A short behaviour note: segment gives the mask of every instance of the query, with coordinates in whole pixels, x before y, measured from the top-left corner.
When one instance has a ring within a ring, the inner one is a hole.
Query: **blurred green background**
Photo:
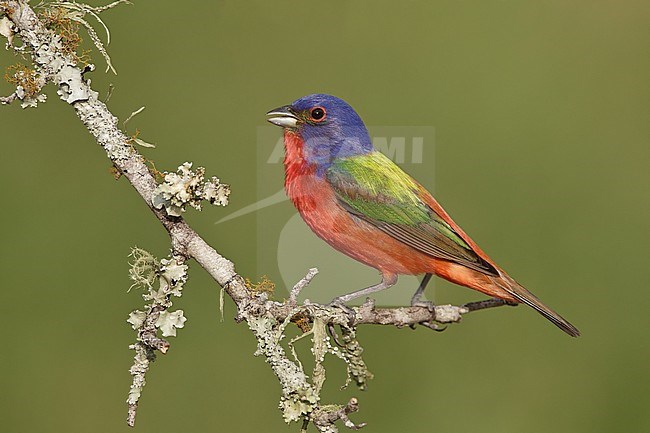
[[[376,376],[367,392],[341,390],[345,369],[336,361],[330,362],[325,402],[342,402],[354,395],[360,398],[361,412],[352,419],[368,422],[367,432],[650,432],[648,383],[649,337],[650,143],[650,4],[646,1],[437,1],[225,2],[137,2],[104,14],[113,36],[110,52],[120,76],[103,74],[104,63],[95,50],[93,86],[105,96],[110,82],[116,87],[108,106],[123,120],[142,105],[148,108],[127,126],[159,147],[144,152],[162,170],[172,170],[188,159],[232,185],[231,206],[187,214],[191,225],[222,253],[237,263],[238,272],[253,279],[278,272],[258,267],[259,257],[274,257],[278,245],[258,245],[258,219],[285,221],[293,212],[288,202],[220,225],[214,222],[258,199],[257,128],[265,125],[264,112],[309,93],[326,92],[346,98],[370,125],[434,126],[436,135],[435,156],[408,170],[435,194],[448,211],[497,262],[583,330],[583,337],[573,340],[524,307],[475,313],[442,333],[365,326],[359,333],[369,366]],[[0,215],[3,349],[0,353],[0,432],[128,432],[124,421],[134,334],[125,321],[129,312],[143,304],[139,292],[128,293],[127,255],[134,244],[164,256],[169,248],[167,236],[125,180],[113,180],[106,157],[68,107],[50,90],[50,100],[35,111],[1,106],[3,211]],[[285,426],[277,409],[279,385],[263,359],[252,357],[256,342],[245,326],[233,323],[234,306],[227,301],[224,322],[219,322],[218,287],[195,265],[184,295],[176,304],[189,319],[166,356],[160,357],[149,374],[136,425],[136,432],[296,432],[299,425]],[[436,302],[461,302],[481,298],[467,290],[440,283],[435,292]],[[19,61],[2,49],[0,67]],[[332,279],[347,288],[345,274]],[[2,94],[11,93],[10,85],[1,83]]]

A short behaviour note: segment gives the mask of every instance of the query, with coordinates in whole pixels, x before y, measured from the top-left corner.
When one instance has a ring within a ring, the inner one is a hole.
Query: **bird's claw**
[[[435,305],[433,302],[425,300],[419,300],[419,299],[411,302],[411,306],[414,307],[422,307],[427,308],[431,313],[435,312]]]
[[[433,302],[426,300],[422,300],[417,296],[412,299],[411,306],[414,307],[423,307],[427,309],[430,313],[435,313],[435,305]],[[431,321],[432,322],[420,322],[419,324],[427,328],[437,332],[441,332],[447,329],[446,325],[442,327],[436,323]]]
[[[352,326],[356,319],[356,313],[354,309],[344,304],[344,303],[340,298],[335,298],[325,306],[331,307],[335,307],[339,308],[345,312],[348,317],[348,326]]]
[[[442,332],[446,330],[448,326],[441,326],[435,323],[431,322],[421,322],[420,325],[437,332]]]
[[[328,332],[329,334],[337,345],[338,346],[342,348],[346,346],[340,341],[333,324],[329,323],[327,326]]]

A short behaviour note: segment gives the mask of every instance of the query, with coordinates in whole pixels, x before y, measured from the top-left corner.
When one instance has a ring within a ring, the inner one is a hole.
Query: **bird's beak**
[[[295,128],[297,125],[299,119],[293,111],[291,106],[287,105],[271,110],[266,113],[268,117],[267,121],[275,125],[285,128]]]

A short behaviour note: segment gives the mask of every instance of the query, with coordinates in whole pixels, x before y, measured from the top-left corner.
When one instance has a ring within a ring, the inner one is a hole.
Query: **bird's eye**
[[[311,120],[315,121],[316,122],[320,122],[324,120],[326,116],[326,112],[324,108],[322,107],[315,107],[310,110],[310,114]]]

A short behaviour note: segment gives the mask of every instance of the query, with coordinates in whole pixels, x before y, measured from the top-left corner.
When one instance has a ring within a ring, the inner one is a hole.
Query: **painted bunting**
[[[426,304],[421,296],[432,274],[513,304],[526,303],[572,337],[580,335],[578,329],[547,306],[494,263],[454,221],[426,189],[374,147],[364,123],[351,106],[341,99],[327,94],[313,94],[267,112],[268,122],[284,128],[285,166],[285,191],[304,220],[313,232],[337,250],[379,271],[382,277],[381,283],[335,298],[331,303],[338,304],[388,288],[396,283],[399,274],[425,275],[422,283],[413,296],[412,305]]]

